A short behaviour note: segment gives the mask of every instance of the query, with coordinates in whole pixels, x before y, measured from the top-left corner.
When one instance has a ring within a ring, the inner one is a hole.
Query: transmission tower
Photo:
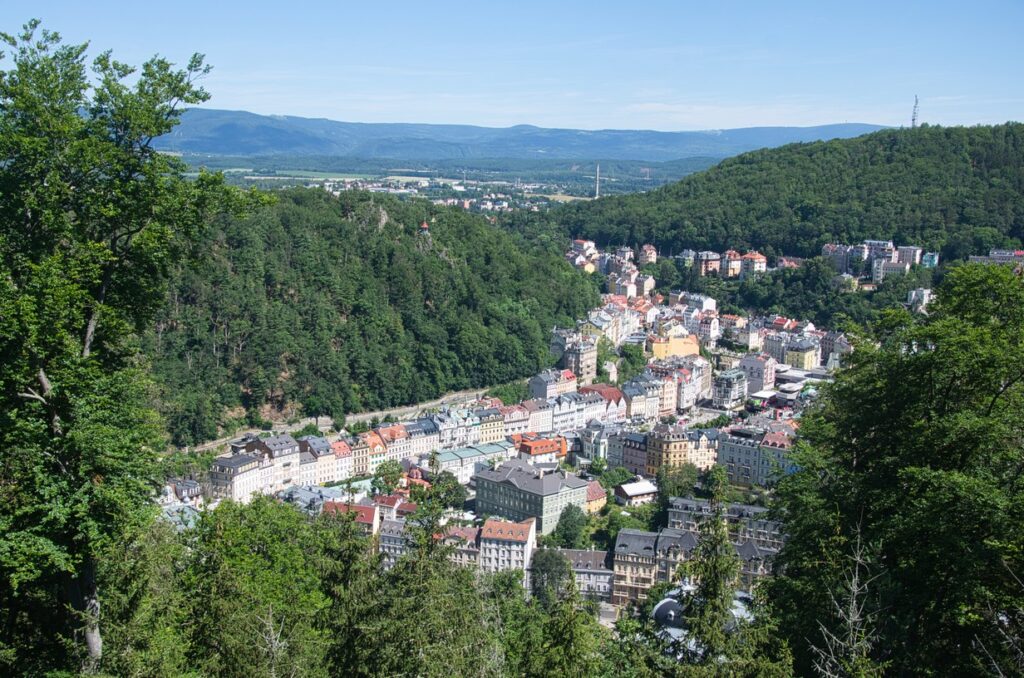
[[[597,163],[596,174],[595,198],[596,199],[600,197],[600,165]]]
[[[911,127],[912,129],[917,127],[918,116],[919,106],[918,96],[915,94],[915,100],[912,113]]]

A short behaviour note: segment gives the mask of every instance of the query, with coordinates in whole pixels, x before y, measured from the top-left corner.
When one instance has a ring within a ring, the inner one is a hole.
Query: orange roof
[[[385,447],[387,446],[381,436],[375,431],[368,431],[359,434],[359,437],[370,447],[380,446]]]
[[[531,527],[535,520],[534,518],[530,518],[521,523],[517,523],[493,519],[488,519],[484,524],[481,531],[482,538],[495,539],[525,543],[528,541]]]
[[[377,433],[388,443],[409,437],[406,428],[403,424],[391,424],[393,425],[381,426],[376,429]]]
[[[331,446],[333,452],[337,458],[341,458],[351,456],[352,452],[350,445],[345,440],[339,440],[332,443]]]
[[[588,482],[587,491],[587,496],[586,501],[590,502],[599,500],[607,496],[605,489],[597,480]]]
[[[766,256],[756,251],[749,251],[743,255],[742,259],[758,261],[766,261]]]

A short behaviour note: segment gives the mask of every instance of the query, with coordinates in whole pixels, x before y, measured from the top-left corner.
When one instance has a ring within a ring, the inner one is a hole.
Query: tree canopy
[[[180,161],[153,150],[152,140],[174,128],[184,106],[204,101],[208,95],[195,82],[207,72],[201,56],[195,54],[181,70],[163,58],[153,58],[137,70],[103,52],[86,68],[85,45],[69,45],[33,20],[18,36],[1,35],[5,69],[0,74],[0,438],[4,441],[4,461],[0,468],[0,607],[8,612],[0,637],[0,661],[31,673],[57,656],[95,669],[103,652],[96,558],[146,512],[156,483],[157,452],[163,445],[161,422],[151,407],[152,386],[140,358],[137,339],[161,308],[172,266],[189,255],[213,214],[227,204],[219,178],[202,173],[195,181],[184,180]]]
[[[277,202],[245,218],[225,218],[203,239],[205,255],[196,265],[174,266],[171,290],[143,343],[161,388],[161,401],[175,443],[188,444],[216,437],[218,426],[248,414],[251,423],[292,413],[334,416],[429,400],[450,391],[510,383],[550,366],[550,327],[570,324],[599,302],[595,284],[556,256],[513,238],[477,215],[369,193],[345,192],[336,198],[321,190],[298,189],[277,194]]]
[[[776,561],[778,576],[768,583],[769,598],[802,671],[807,672],[831,636],[850,637],[851,616],[836,614],[837,601],[847,605],[853,593],[861,613],[854,637],[869,639],[870,651],[862,658],[890,666],[895,673],[934,675],[994,673],[1005,675],[1020,672],[1021,611],[1024,607],[1021,474],[1024,427],[1024,280],[1008,266],[964,265],[949,273],[926,317],[899,311],[887,312],[872,336],[861,338],[850,364],[825,391],[819,407],[804,418],[797,460],[801,470],[781,481],[775,501],[789,537]],[[853,573],[861,584],[850,588]]]
[[[852,139],[796,144],[746,153],[649,193],[614,196],[600,201],[571,203],[541,218],[557,224],[573,237],[591,238],[601,245],[654,243],[663,254],[674,254],[684,249],[758,249],[768,255],[815,256],[827,242],[855,243],[867,238],[884,238],[941,252],[945,259],[962,259],[992,248],[1024,243],[1024,124],[1008,123],[1004,125],[948,128],[931,126],[880,131]]]

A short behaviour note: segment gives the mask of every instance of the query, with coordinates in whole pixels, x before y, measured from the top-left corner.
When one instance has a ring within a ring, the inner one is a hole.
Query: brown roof
[[[621,390],[608,384],[594,384],[579,388],[580,393],[597,393],[608,402],[618,402],[622,401],[624,397]]]
[[[489,519],[485,522],[481,531],[482,538],[491,539],[498,539],[523,543],[528,542],[530,530],[535,518],[530,518],[521,523],[517,523],[493,519]]]
[[[587,491],[587,496],[586,501],[588,502],[597,501],[607,496],[605,489],[597,480],[588,482]]]

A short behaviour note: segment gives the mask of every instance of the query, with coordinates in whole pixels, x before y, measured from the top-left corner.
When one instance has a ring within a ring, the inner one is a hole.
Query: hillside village
[[[566,257],[576,267],[606,275],[609,294],[574,327],[552,329],[550,349],[556,366],[532,376],[526,384],[528,399],[507,403],[489,396],[463,407],[445,406],[412,420],[382,423],[359,433],[342,432],[333,436],[247,435],[232,442],[203,478],[170,480],[163,500],[165,516],[181,525],[193,523],[198,509],[228,499],[244,503],[259,495],[272,495],[313,515],[323,512],[348,512],[375,540],[387,567],[409,548],[405,521],[416,511],[415,492],[448,475],[465,488],[467,503],[451,509],[445,541],[455,545],[453,559],[489,571],[522,570],[527,584],[533,556],[557,527],[567,506],[594,517],[616,506],[627,513],[659,499],[658,470],[724,468],[733,486],[760,492],[793,467],[787,456],[799,426],[800,413],[853,347],[843,334],[797,318],[720,314],[715,298],[683,291],[657,295],[653,276],[640,274],[637,266],[658,261],[654,247],[600,252],[591,241],[572,242]],[[560,549],[573,565],[580,593],[616,606],[642,601],[653,584],[666,581],[697,544],[701,500],[693,495],[668,497],[668,522],[655,530],[621,529],[605,550]],[[765,519],[763,507],[737,503],[728,508],[745,587],[768,573],[783,534],[781,525]],[[748,277],[766,272],[764,255],[723,255],[718,273]],[[620,380],[620,353],[628,349],[644,358],[637,373]],[[387,466],[401,469],[399,482],[384,493],[371,480]],[[700,252],[693,259],[699,267],[714,266],[710,253]],[[622,475],[608,488],[600,480],[611,471]]]

